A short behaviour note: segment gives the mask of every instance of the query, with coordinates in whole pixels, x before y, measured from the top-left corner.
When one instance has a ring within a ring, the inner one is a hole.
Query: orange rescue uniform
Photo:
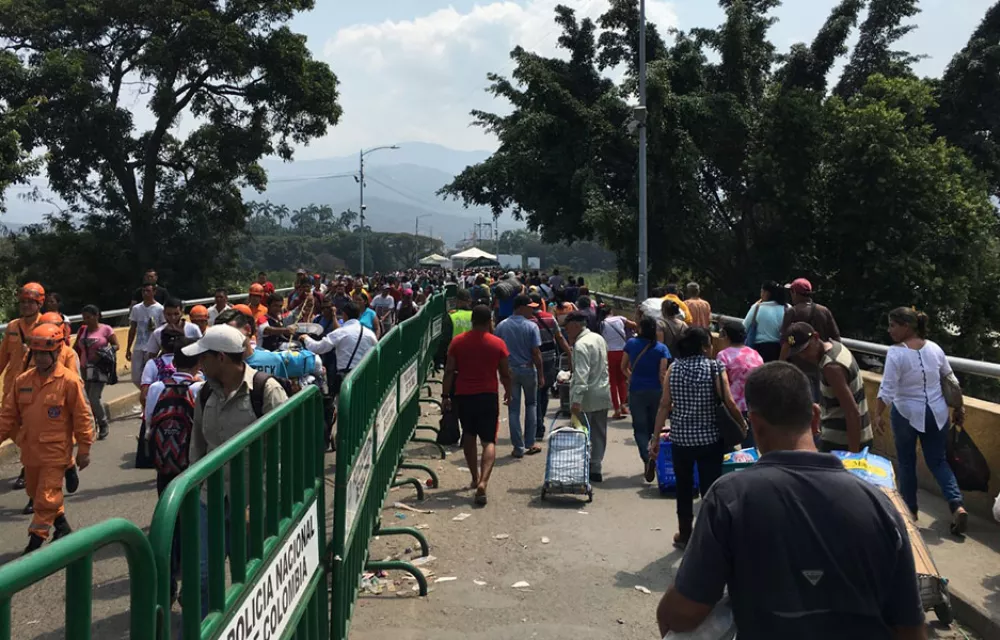
[[[28,341],[32,331],[38,323],[39,313],[31,318],[19,318],[11,321],[8,325],[0,345],[0,371],[3,371],[3,388],[5,397],[9,392],[17,376],[24,371],[24,362],[28,353]]]
[[[94,440],[92,413],[85,396],[82,381],[76,373],[58,362],[49,376],[43,378],[34,367],[18,376],[6,394],[6,399],[0,411],[0,441],[9,437],[13,438],[21,450],[21,459],[25,469],[26,492],[34,502],[34,515],[29,528],[30,533],[46,539],[56,518],[64,514],[63,494],[62,490],[65,470],[72,463],[74,437],[80,454],[88,453]]]

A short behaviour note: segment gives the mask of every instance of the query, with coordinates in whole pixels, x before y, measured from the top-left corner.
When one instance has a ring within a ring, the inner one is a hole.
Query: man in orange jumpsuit
[[[58,353],[64,344],[62,328],[44,323],[33,330],[29,342],[34,367],[17,377],[0,411],[0,440],[12,436],[20,447],[22,462],[25,466],[27,494],[34,500],[35,510],[29,529],[29,541],[25,554],[37,549],[47,540],[51,527],[55,527],[54,540],[72,532],[64,514],[62,486],[64,472],[72,461],[74,437],[77,444],[77,464],[81,470],[89,466],[89,450],[94,440],[93,419],[79,375],[58,362]]]
[[[28,352],[28,338],[38,321],[41,307],[45,299],[45,290],[40,284],[31,282],[24,285],[19,292],[19,309],[20,317],[10,322],[0,344],[0,370],[3,374],[3,395],[7,395],[14,384],[15,378],[24,371],[23,365]],[[25,485],[23,468],[22,472],[13,484],[13,489],[22,489]]]
[[[69,370],[80,375],[80,365],[79,356],[73,348],[64,343],[58,353],[57,361]],[[57,312],[46,312],[39,316],[36,327],[43,325],[54,325],[64,332],[64,335],[68,335],[69,331],[61,314]],[[65,472],[66,488],[67,493],[75,493],[79,486],[79,477],[75,463],[71,460]],[[32,353],[28,351],[25,356],[21,371],[27,371],[33,364]],[[25,514],[33,514],[33,501],[30,497],[28,503],[21,512]],[[23,468],[21,478],[24,474]]]

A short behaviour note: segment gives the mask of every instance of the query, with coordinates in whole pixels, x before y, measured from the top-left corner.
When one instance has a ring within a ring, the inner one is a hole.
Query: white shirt
[[[156,404],[165,388],[164,381],[157,381],[150,385],[147,394],[147,398],[144,412],[147,428],[146,432],[147,438],[151,436],[151,431],[148,427],[152,424],[152,418],[155,411]],[[197,398],[200,390],[204,383],[203,379],[194,378],[189,374],[182,372],[176,372],[173,377],[177,381],[194,379],[195,380],[191,385],[189,390],[193,397]]]
[[[304,336],[306,348],[317,355],[322,355],[335,350],[336,363],[338,371],[350,370],[360,363],[369,350],[376,346],[377,338],[371,330],[365,327],[356,319],[351,319],[322,339],[317,341],[308,336]]]
[[[227,304],[223,310],[221,311],[214,305],[211,306],[208,311],[208,321],[210,326],[214,325],[217,318],[223,311],[231,309],[231,305]]]
[[[141,376],[140,385],[144,386],[148,386],[158,381],[158,369],[156,363],[156,358],[151,357],[144,366]],[[174,356],[171,352],[161,356],[164,365],[171,365]],[[148,395],[147,400],[148,403]]]
[[[888,351],[882,380],[877,397],[887,404],[894,406],[916,431],[925,433],[926,407],[930,407],[939,430],[949,421],[949,411],[941,387],[941,380],[952,374],[952,370],[942,349],[934,341],[927,340],[922,348],[917,351],[902,344],[892,346]]]
[[[162,348],[162,333],[167,328],[166,324],[160,326],[154,330],[145,344],[144,351],[151,354],[158,354]],[[199,327],[192,322],[183,321],[183,328],[184,336],[188,338],[199,339],[203,336]]]
[[[132,307],[129,317],[130,322],[136,323],[136,336],[134,346],[134,350],[145,351],[148,340],[155,329],[165,323],[162,304],[155,302],[148,306],[141,302]]]
[[[388,311],[393,311],[396,305],[394,298],[388,294],[380,294],[372,299],[371,307],[381,319]]]
[[[627,335],[623,317],[619,316],[609,316],[604,321],[601,327],[602,331],[601,334],[604,338],[607,344],[607,351],[623,351],[625,347]]]

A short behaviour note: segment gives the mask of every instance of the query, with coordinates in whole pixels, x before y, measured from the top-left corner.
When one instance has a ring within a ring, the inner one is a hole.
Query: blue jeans
[[[935,478],[952,511],[963,505],[963,497],[953,472],[946,459],[946,449],[947,435],[950,425],[946,423],[943,428],[938,429],[935,417],[929,406],[925,408],[925,431],[921,433],[915,430],[909,421],[893,407],[890,414],[890,423],[894,435],[899,471],[898,483],[901,495],[909,508],[915,513],[917,508],[916,444],[919,438],[927,466]]]
[[[557,364],[555,359],[545,360],[543,357],[543,370],[545,387],[538,389],[538,399],[536,405],[536,413],[537,417],[536,430],[536,440],[544,439],[545,431],[545,421],[552,389],[555,383],[555,377],[557,373]]]
[[[654,424],[662,392],[658,389],[651,389],[647,390],[629,390],[629,405],[632,415],[633,434],[642,462],[647,463],[649,456],[649,444],[654,432]]]
[[[511,399],[508,409],[509,426],[512,444],[516,453],[521,454],[534,445],[536,436],[537,420],[536,406],[538,392],[537,375],[533,366],[511,367],[512,379]],[[521,402],[523,395],[525,406],[525,422],[523,432],[521,424]]]
[[[202,620],[209,614],[209,573],[208,550],[209,543],[208,534],[208,509],[206,504],[202,501],[200,510],[201,518],[199,525],[200,548],[201,598],[201,618]],[[227,558],[230,553],[230,511],[228,497],[225,502],[225,554]]]

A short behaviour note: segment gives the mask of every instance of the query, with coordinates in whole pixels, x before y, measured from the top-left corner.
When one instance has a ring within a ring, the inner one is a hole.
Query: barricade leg
[[[372,535],[377,536],[408,535],[416,539],[420,546],[422,558],[429,556],[429,544],[425,536],[418,530],[411,527],[378,527]]]
[[[430,477],[432,481],[432,488],[439,488],[440,484],[437,474],[429,467],[425,465],[414,463],[409,463],[404,461],[398,465],[398,469],[418,470],[426,472]]]
[[[408,572],[416,579],[419,586],[419,596],[427,596],[428,592],[426,577],[420,570],[409,563],[398,561],[374,561],[366,564],[365,571],[381,571],[398,570]]]
[[[443,408],[441,403],[439,400],[429,397],[425,398],[420,398],[418,403],[423,403],[432,404],[437,406],[439,410],[443,412]],[[428,389],[429,391],[429,386]]]
[[[446,459],[447,455],[446,451],[443,446],[438,443],[433,439],[413,436],[410,440],[411,443],[415,443],[428,444],[435,446],[439,450],[440,454],[440,459]]]
[[[419,480],[411,477],[411,478],[398,479],[393,481],[390,486],[393,487],[398,487],[408,485],[413,485],[417,491],[417,500],[422,501],[425,499],[424,490]]]

